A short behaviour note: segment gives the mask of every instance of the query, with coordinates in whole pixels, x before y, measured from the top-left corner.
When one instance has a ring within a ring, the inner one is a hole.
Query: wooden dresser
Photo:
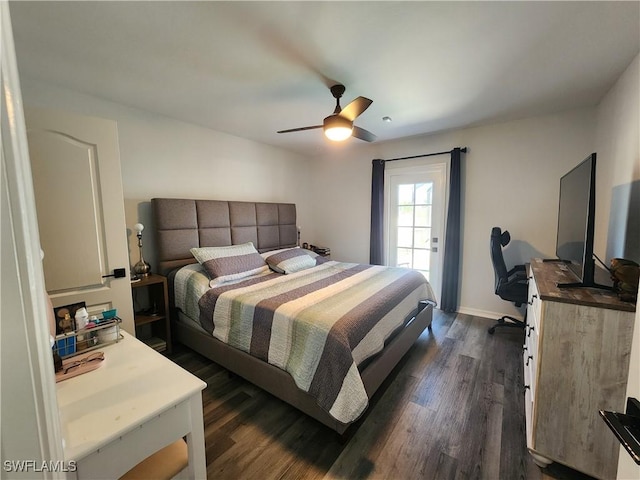
[[[543,467],[555,461],[598,478],[615,480],[620,444],[599,416],[599,409],[624,411],[634,319],[635,305],[621,301],[611,292],[595,289],[559,289],[555,284],[576,281],[564,264],[533,259],[531,263],[531,273],[529,281],[529,300],[523,357],[524,363],[525,402],[527,445],[537,464]]]

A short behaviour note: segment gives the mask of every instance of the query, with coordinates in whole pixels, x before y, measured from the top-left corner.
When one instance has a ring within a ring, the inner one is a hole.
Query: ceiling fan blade
[[[354,100],[346,106],[340,111],[340,116],[348,119],[352,121],[361,114],[372,104],[372,100],[361,96]]]
[[[301,131],[314,129],[323,128],[323,125],[316,125],[314,126],[302,127],[290,129],[285,130],[277,131],[277,133],[287,133]]]
[[[376,137],[374,134],[366,130],[356,126],[353,126],[352,136],[361,140],[369,142],[375,141]]]

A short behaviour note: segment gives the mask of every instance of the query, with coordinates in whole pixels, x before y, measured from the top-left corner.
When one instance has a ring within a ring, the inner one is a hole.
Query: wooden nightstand
[[[134,318],[136,330],[136,337],[157,351],[165,351],[170,354],[172,349],[171,341],[167,277],[156,274],[152,274],[137,281],[131,283],[135,313]]]

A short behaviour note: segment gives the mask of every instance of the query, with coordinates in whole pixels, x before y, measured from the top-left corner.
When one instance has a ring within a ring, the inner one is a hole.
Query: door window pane
[[[415,206],[415,226],[424,227],[430,227],[432,222],[431,217],[432,206]]]
[[[401,227],[407,226],[411,228],[414,224],[414,206],[398,206],[398,226]]]
[[[412,249],[406,248],[397,248],[397,267],[405,267],[412,268]]]
[[[398,205],[409,205],[413,204],[414,194],[414,186],[415,185],[411,184],[398,185]]]
[[[415,189],[415,203],[423,205],[431,205],[432,201],[433,183],[424,183],[420,184],[416,184]]]
[[[398,247],[402,247],[413,248],[413,229],[409,227],[399,227],[398,230],[398,244],[397,242]]]

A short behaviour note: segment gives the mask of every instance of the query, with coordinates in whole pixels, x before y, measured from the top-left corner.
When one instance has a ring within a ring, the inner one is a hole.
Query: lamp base
[[[136,277],[141,278],[147,277],[151,274],[151,270],[150,266],[146,261],[142,260],[141,260],[134,265],[133,270],[136,276]]]

